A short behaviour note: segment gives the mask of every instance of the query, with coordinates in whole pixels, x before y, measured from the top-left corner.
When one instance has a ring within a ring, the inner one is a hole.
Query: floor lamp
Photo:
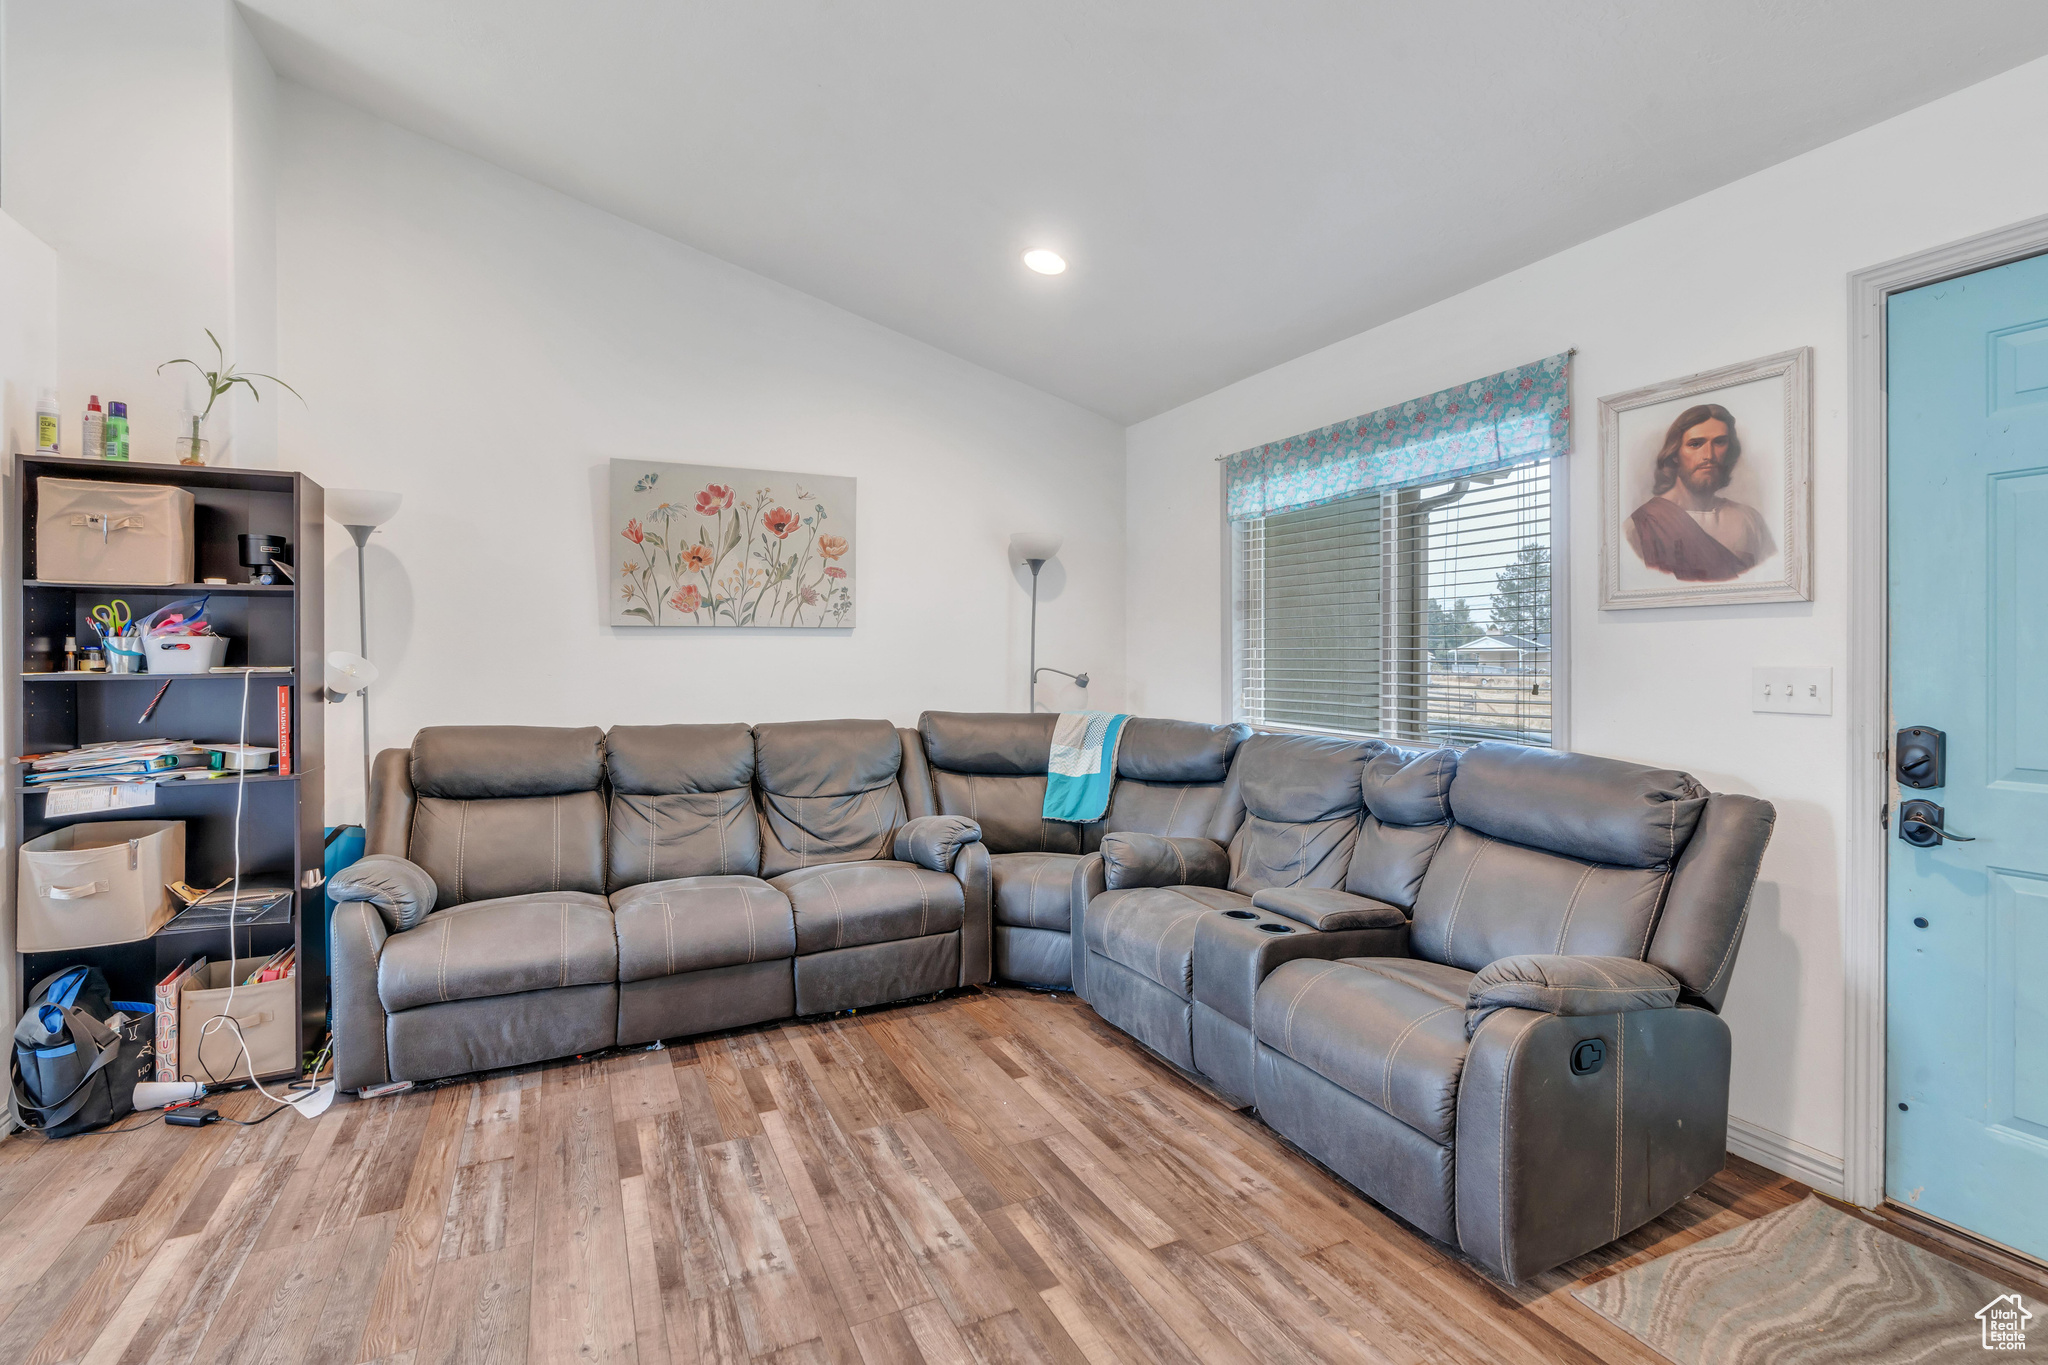
[[[403,497],[400,493],[358,489],[330,489],[326,491],[326,510],[328,517],[344,526],[355,543],[358,566],[359,607],[359,668],[341,664],[339,670],[353,686],[336,686],[337,663],[330,658],[329,688],[345,695],[350,689],[360,693],[363,699],[362,726],[365,820],[367,826],[371,763],[371,746],[366,694],[376,672],[367,666],[367,607],[365,549],[370,534],[397,513]]]
[[[1059,536],[1043,532],[1017,532],[1012,535],[1009,546],[1011,560],[1029,566],[1032,575],[1029,668],[1027,691],[1030,711],[1036,712],[1036,681],[1039,673],[1048,671],[1071,678],[1078,687],[1085,689],[1090,683],[1087,673],[1075,674],[1049,667],[1041,669],[1035,663],[1037,605],[1039,576],[1044,564],[1055,558],[1063,542]]]

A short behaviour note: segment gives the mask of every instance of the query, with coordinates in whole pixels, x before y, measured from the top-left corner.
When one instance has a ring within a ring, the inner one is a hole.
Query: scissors
[[[103,636],[120,636],[126,632],[132,619],[129,606],[124,600],[116,599],[109,604],[92,608],[90,615]]]

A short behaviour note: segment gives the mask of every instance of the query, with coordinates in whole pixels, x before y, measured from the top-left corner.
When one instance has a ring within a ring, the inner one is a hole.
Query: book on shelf
[[[274,953],[247,976],[242,985],[255,985],[283,979],[291,975],[295,962],[295,947],[286,947]]]
[[[280,776],[288,776],[292,773],[293,755],[291,717],[291,685],[281,685],[276,688],[277,698],[278,748],[277,759],[277,770]]]

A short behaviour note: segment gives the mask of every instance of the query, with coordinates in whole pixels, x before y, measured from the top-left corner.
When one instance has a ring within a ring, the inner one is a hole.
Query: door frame
[[[1847,863],[1841,917],[1845,1001],[1844,1196],[1858,1205],[1874,1208],[1884,1200],[1885,1153],[1887,806],[1891,793],[1890,750],[1886,359],[1886,306],[1889,295],[2048,252],[2048,215],[1891,260],[1849,276],[1848,473],[1849,561],[1848,715],[1850,740]]]

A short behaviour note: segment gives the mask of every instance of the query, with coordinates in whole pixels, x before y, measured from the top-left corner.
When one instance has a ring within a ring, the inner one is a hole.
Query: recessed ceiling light
[[[1023,255],[1023,260],[1029,269],[1045,275],[1056,275],[1065,271],[1067,263],[1063,257],[1050,250],[1041,248],[1026,251]]]

